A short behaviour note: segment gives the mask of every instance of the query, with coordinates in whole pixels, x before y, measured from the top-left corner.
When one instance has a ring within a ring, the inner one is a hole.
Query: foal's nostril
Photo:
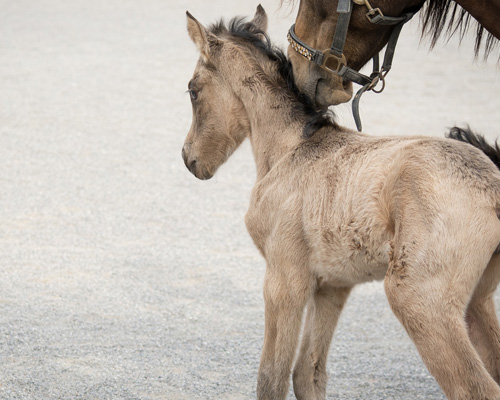
[[[194,160],[192,160],[188,163],[186,164],[190,172],[195,175],[195,172],[197,161],[195,158]]]

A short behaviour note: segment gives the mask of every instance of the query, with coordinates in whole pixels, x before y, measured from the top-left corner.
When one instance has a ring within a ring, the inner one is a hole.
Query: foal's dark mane
[[[231,19],[227,27],[223,19],[209,27],[209,31],[215,35],[228,35],[250,44],[276,64],[278,73],[284,85],[273,89],[281,90],[285,90],[288,97],[292,98],[296,105],[295,110],[306,117],[307,121],[303,133],[305,137],[311,137],[319,129],[327,125],[335,126],[333,111],[318,110],[315,106],[312,100],[306,95],[300,91],[295,83],[292,66],[283,50],[278,47],[273,45],[267,33],[259,29],[252,23],[241,17],[236,17]]]
[[[477,57],[484,43],[484,58],[486,59],[491,52],[498,44],[498,39],[487,31],[476,21],[472,18],[470,14],[461,7],[454,0],[428,0],[425,3],[421,18],[423,23],[422,26],[422,35],[430,35],[431,39],[431,48],[434,47],[443,32],[449,37],[458,32],[461,41],[463,39],[471,25],[476,25],[476,37],[474,49],[475,55]]]

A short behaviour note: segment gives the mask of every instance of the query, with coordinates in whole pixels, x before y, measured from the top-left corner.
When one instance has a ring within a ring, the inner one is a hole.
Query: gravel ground
[[[0,0],[0,399],[169,399],[255,399],[255,384],[263,333],[262,287],[264,264],[245,230],[243,219],[256,172],[247,142],[210,182],[197,181],[185,168],[179,154],[191,120],[190,102],[185,92],[198,56],[185,31],[186,8],[204,23],[211,23],[221,16],[252,15],[257,4],[230,1],[92,0]],[[450,125],[467,123],[493,140],[500,134],[499,92],[500,76],[495,54],[488,63],[473,61],[472,40],[466,39],[459,50],[456,40],[429,53],[427,43],[419,43],[418,20],[403,30],[386,91],[382,95],[364,94],[361,111],[366,132],[374,134],[417,134],[442,135]],[[444,397],[388,306],[381,283],[369,283],[356,288],[340,320],[329,358],[328,398],[357,399],[439,400]],[[270,15],[270,35],[284,47],[286,32],[297,13],[270,0],[261,2]],[[336,108],[340,120],[353,128],[349,104]]]

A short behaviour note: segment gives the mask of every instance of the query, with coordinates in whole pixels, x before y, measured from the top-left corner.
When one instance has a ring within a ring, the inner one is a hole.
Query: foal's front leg
[[[288,394],[289,380],[300,333],[302,316],[305,305],[310,295],[311,285],[309,274],[304,265],[298,266],[289,264],[274,265],[268,262],[264,286],[265,314],[265,336],[259,371],[257,387],[257,400],[284,400]]]
[[[298,400],[324,400],[326,395],[326,386],[327,382],[326,365],[328,353],[332,337],[342,310],[352,288],[321,287],[317,289],[308,304],[307,313],[300,352],[294,369],[293,378],[294,391]]]

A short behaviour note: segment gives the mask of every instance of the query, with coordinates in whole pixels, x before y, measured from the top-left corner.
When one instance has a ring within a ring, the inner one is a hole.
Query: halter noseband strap
[[[316,50],[300,40],[295,33],[295,24],[291,26],[287,38],[292,48],[310,61],[318,65],[322,68],[343,78],[363,86],[357,93],[352,104],[354,117],[358,131],[362,129],[361,121],[359,115],[359,102],[361,95],[369,89],[379,93],[385,88],[385,77],[391,67],[397,41],[403,25],[412,18],[415,12],[410,12],[398,17],[389,17],[384,15],[379,8],[373,8],[367,0],[339,0],[337,8],[338,17],[331,48],[323,51]],[[343,52],[352,11],[353,3],[366,6],[368,10],[366,16],[371,23],[381,25],[396,25],[390,35],[381,69],[379,67],[379,58],[378,53],[373,59],[373,72],[369,77],[347,66]],[[382,88],[376,91],[375,88],[379,82],[382,82]]]

